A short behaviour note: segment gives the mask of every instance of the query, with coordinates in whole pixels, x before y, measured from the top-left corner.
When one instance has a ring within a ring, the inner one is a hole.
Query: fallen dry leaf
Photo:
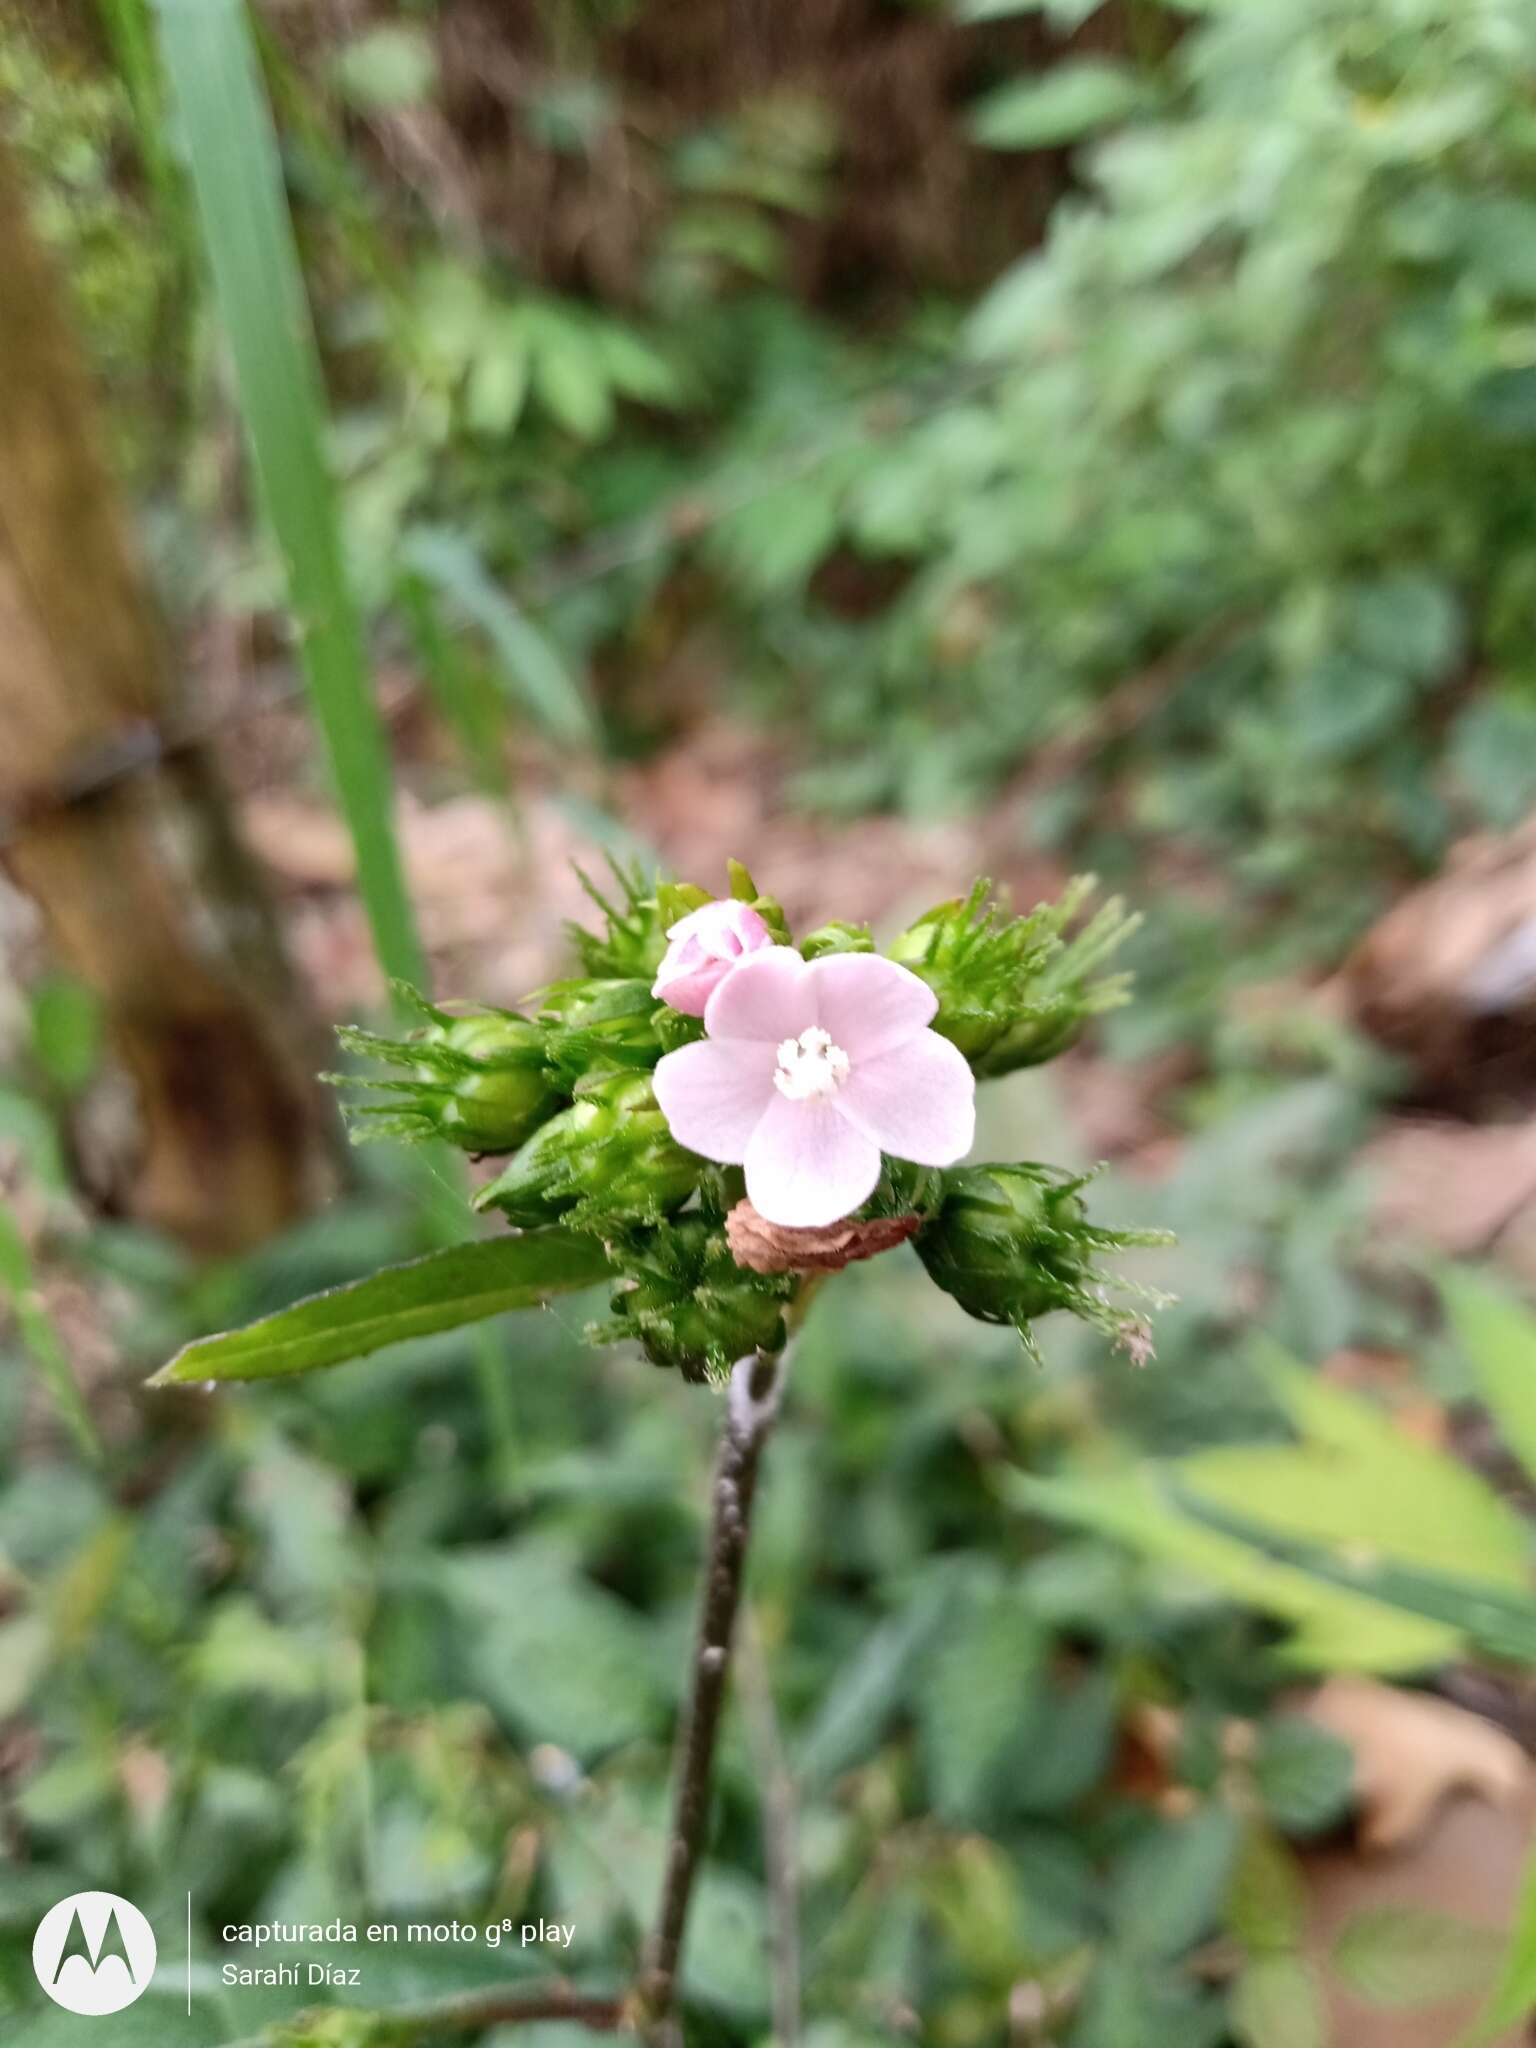
[[[1536,1121],[1480,1128],[1444,1120],[1415,1120],[1396,1123],[1368,1145],[1359,1156],[1376,1189],[1375,1215],[1386,1230],[1416,1238],[1458,1256],[1482,1250],[1536,1198]]]
[[[1531,1764],[1513,1738],[1477,1715],[1440,1698],[1360,1678],[1335,1675],[1297,1705],[1297,1711],[1347,1744],[1354,1757],[1354,1794],[1358,1812],[1358,1838],[1363,1848],[1382,1851],[1406,1847],[1423,1832],[1441,1801],[1452,1792],[1469,1792],[1496,1806],[1512,1805],[1531,1787]]]
[[[1440,877],[1407,895],[1371,930],[1345,963],[1340,980],[1350,1013],[1363,1029],[1434,1077],[1451,1077],[1466,1062],[1478,1025],[1491,1018],[1536,1017],[1536,821],[1535,817],[1511,834],[1477,836],[1454,848]]]

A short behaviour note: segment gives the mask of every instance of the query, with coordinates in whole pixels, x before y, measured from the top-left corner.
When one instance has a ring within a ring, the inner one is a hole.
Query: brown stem
[[[739,1360],[732,1373],[713,1482],[709,1549],[694,1650],[692,1685],[680,1733],[674,1780],[674,1803],[661,1900],[639,1983],[640,2017],[651,2048],[667,2048],[678,2039],[675,2011],[677,1979],[690,1901],[705,1839],[714,1751],[728,1674],[733,1632],[742,1587],[758,1466],[776,1415],[785,1353],[758,1352]]]

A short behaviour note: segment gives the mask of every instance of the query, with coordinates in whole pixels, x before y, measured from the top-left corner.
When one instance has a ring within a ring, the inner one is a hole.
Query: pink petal
[[[772,936],[762,916],[748,905],[731,899],[707,903],[676,922],[667,930],[670,943],[658,971],[651,993],[682,1013],[701,1016],[715,987],[745,954],[772,944]]]
[[[818,1022],[855,1062],[878,1055],[917,1036],[928,1024],[937,1010],[937,998],[927,984],[906,968],[875,954],[847,954],[828,956],[811,963],[818,1016],[809,1021]]]
[[[656,1098],[674,1138],[683,1146],[710,1159],[735,1164],[743,1163],[751,1136],[769,1104],[783,1100],[774,1087],[775,1049],[770,1044],[708,1040],[689,1044],[663,1056],[652,1076]]]
[[[874,1058],[855,1059],[847,1082],[833,1099],[838,1112],[885,1153],[923,1165],[946,1166],[961,1158],[973,1144],[975,1124],[975,1080],[968,1063],[953,1043],[925,1029],[918,1036]]]
[[[712,1040],[754,1040],[775,1046],[787,1037],[794,1037],[817,1022],[814,990],[809,978],[811,971],[795,950],[775,945],[749,954],[730,970],[711,996],[705,1011],[705,1026]]]
[[[767,1221],[786,1227],[811,1227],[835,1222],[861,1205],[874,1190],[881,1168],[879,1148],[825,1101],[793,1102],[777,1093],[752,1135],[745,1157],[747,1195]]]

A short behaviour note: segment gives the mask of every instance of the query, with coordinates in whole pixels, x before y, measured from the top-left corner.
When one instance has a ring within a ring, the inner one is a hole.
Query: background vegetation
[[[1535,797],[1536,21],[1521,0],[840,1],[560,0],[295,7],[105,0],[0,26],[0,118],[98,388],[112,464],[181,652],[161,750],[207,749],[272,880],[310,1004],[330,1022],[385,1007],[380,971],[432,974],[438,995],[514,1000],[555,969],[566,855],[639,850],[712,885],[736,851],[800,913],[897,919],[986,867],[1034,894],[1091,867],[1134,899],[1139,996],[1052,1080],[1010,1080],[980,1152],[1113,1160],[1104,1217],[1178,1229],[1145,1273],[1181,1295],[1140,1375],[1083,1332],[1047,1333],[1044,1371],[919,1288],[898,1254],[842,1283],[812,1318],[768,1474],[711,1862],[688,1953],[690,2041],[783,2042],[788,1962],[771,1951],[774,1814],[795,1805],[804,2041],[1123,2048],[1449,2042],[1483,2002],[1491,2039],[1528,2007],[1531,1938],[1507,1950],[1529,1799],[1531,1328],[1512,1297],[1530,1271],[1529,871],[1518,830]],[[24,2048],[73,2048],[76,2022],[38,2001],[27,1954],[39,1911],[86,1883],[117,1888],[171,1929],[195,1895],[194,2013],[158,1990],[114,2021],[114,2042],[209,2047],[292,2015],[292,1998],[219,1987],[216,1930],[233,1919],[428,1916],[576,1922],[571,1975],[607,1987],[630,1965],[651,1901],[702,1517],[712,1397],[575,1340],[597,1301],[425,1343],[281,1391],[149,1396],[137,1386],[180,1342],[465,1231],[453,1176],[357,1154],[331,1199],[253,1249],[211,1262],[144,1221],[114,1072],[112,1004],[9,904],[0,1274],[15,1307],[0,1395],[0,2013]],[[1416,1893],[1376,1888],[1360,1840],[1433,1862],[1437,1793],[1481,1792],[1494,1897],[1435,1865]],[[391,2003],[536,1966],[510,1949],[380,1955],[366,1994]],[[1512,834],[1472,860],[1464,896],[1419,895],[1469,832]],[[1408,1763],[1380,1733],[1406,1700],[1443,1711]],[[1507,1282],[1446,1281],[1439,1254],[1491,1252]],[[1382,1771],[1419,1823],[1380,1822]],[[112,758],[72,801],[140,772]]]

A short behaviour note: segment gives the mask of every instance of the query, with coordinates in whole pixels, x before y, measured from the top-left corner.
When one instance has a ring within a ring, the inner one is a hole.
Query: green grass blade
[[[241,1329],[192,1341],[151,1380],[151,1385],[279,1377],[344,1363],[396,1343],[433,1335],[513,1310],[539,1305],[554,1295],[591,1286],[609,1274],[608,1256],[598,1240],[556,1228],[458,1245],[307,1298]]]
[[[391,815],[389,766],[382,727],[370,691],[361,621],[345,570],[334,487],[323,446],[324,410],[317,353],[285,199],[275,139],[241,0],[155,0],[162,52],[188,161],[204,246],[234,365],[240,404],[267,515],[284,562],[304,675],[326,740],[340,803],[355,847],[360,889],[381,963],[390,976],[420,983],[423,960],[404,886]]]
[[[162,84],[148,12],[148,0],[98,0],[97,11],[112,51],[114,65],[128,97],[144,169],[166,222],[174,224],[179,238],[185,233],[184,189],[166,139]]]
[[[1504,1439],[1529,1476],[1536,1480],[1536,1316],[1518,1299],[1486,1275],[1450,1267],[1440,1274],[1439,1286],[1453,1332],[1475,1376],[1477,1391],[1498,1425]]]

